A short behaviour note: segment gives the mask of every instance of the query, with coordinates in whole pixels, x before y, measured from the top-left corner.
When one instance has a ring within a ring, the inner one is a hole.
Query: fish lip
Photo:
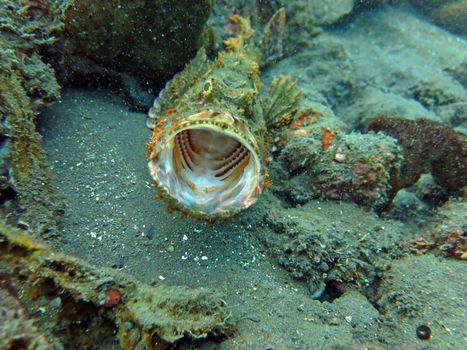
[[[187,212],[195,211],[199,216],[214,217],[227,217],[229,213],[235,214],[242,210],[247,208],[256,202],[264,187],[265,172],[262,160],[258,151],[259,149],[254,135],[240,119],[234,117],[229,113],[224,113],[221,118],[206,117],[206,110],[189,116],[186,120],[181,122],[174,128],[168,130],[159,140],[151,153],[148,164],[151,175],[156,185],[163,194],[163,196],[169,197],[168,200],[182,211]],[[250,185],[251,189],[250,193],[242,204],[225,208],[221,206],[212,211],[206,211],[199,207],[191,208],[177,198],[166,183],[160,178],[158,168],[157,162],[160,156],[167,148],[173,138],[178,134],[184,131],[194,129],[211,130],[222,134],[234,139],[246,147],[253,159],[255,166],[254,183]],[[241,129],[241,132],[236,130]]]

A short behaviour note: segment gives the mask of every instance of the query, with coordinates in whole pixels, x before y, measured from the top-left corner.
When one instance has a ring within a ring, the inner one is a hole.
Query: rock
[[[436,23],[455,33],[463,35],[467,34],[467,28],[465,24],[467,21],[467,0],[450,0],[446,1],[430,0],[411,0],[412,4],[417,7],[426,14]]]
[[[285,209],[274,211],[269,210],[264,216],[264,222],[271,228],[259,237],[269,249],[271,253],[286,270],[290,272],[291,276],[306,283],[311,294],[317,299],[324,301],[333,301],[349,289],[356,289],[362,291],[372,284],[379,274],[386,269],[390,259],[403,255],[403,250],[399,243],[402,237],[406,234],[397,222],[388,220],[382,221],[373,213],[363,209],[352,203],[329,201],[315,201],[300,207]]]
[[[118,71],[151,81],[166,80],[183,67],[185,63],[191,59],[202,44],[203,31],[213,5],[213,0],[181,1],[158,0],[154,1],[145,0],[134,2],[123,1],[67,0],[63,6],[63,20],[65,28],[63,46],[66,67],[64,73],[68,79],[77,79],[73,75],[88,75],[92,73],[105,74],[109,70],[119,77]]]
[[[358,132],[345,133],[345,128],[340,120],[336,118],[330,110],[317,104],[311,104],[310,108],[299,111],[288,129],[283,132],[279,157],[293,178],[303,173],[301,188],[308,188],[315,197],[340,200],[346,200],[368,206],[378,206],[384,204],[389,199],[390,187],[390,174],[397,172],[401,162],[401,155],[399,147],[394,139],[386,136],[381,133],[372,133],[362,134]],[[286,192],[293,192],[295,185],[292,180],[287,186]]]
[[[53,231],[59,208],[58,200],[53,196],[51,181],[45,154],[42,148],[39,134],[36,130],[35,121],[38,112],[59,98],[60,89],[51,66],[45,62],[38,52],[47,49],[56,39],[54,35],[60,28],[59,15],[47,6],[29,5],[23,7],[16,1],[1,1],[0,6],[0,15],[2,22],[0,29],[0,175],[1,182],[0,203],[8,200],[14,202],[2,213],[10,217],[11,222],[21,221],[35,233],[44,233]]]
[[[341,19],[351,13],[354,7],[354,0],[308,0],[309,8],[309,16],[314,19],[315,23],[319,25],[329,25],[339,21]]]

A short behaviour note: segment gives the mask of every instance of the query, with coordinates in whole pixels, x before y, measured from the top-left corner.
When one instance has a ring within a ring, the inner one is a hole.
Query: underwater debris
[[[422,174],[430,172],[436,183],[451,193],[460,192],[467,184],[467,146],[465,134],[456,131],[449,127],[438,122],[424,119],[414,120],[409,120],[398,118],[381,116],[373,119],[367,129],[377,132],[382,132],[397,139],[402,148],[404,160],[398,172],[391,173],[391,190],[389,194],[391,200],[399,189],[411,186],[417,182]]]
[[[31,326],[28,335],[37,334],[36,341],[38,345],[45,336],[54,347],[60,349],[69,345],[86,347],[91,344],[95,347],[104,342],[119,342],[122,349],[165,349],[175,342],[221,336],[227,327],[226,323],[228,316],[225,303],[220,295],[210,290],[160,285],[153,287],[144,284],[130,277],[108,268],[95,268],[79,258],[51,251],[35,242],[24,232],[0,224],[0,267],[2,272],[0,282],[7,280],[9,284],[8,289],[0,283],[0,307],[5,309],[5,303],[14,298],[9,309],[18,309],[19,302],[25,306],[17,317],[0,317],[0,344],[13,342],[24,334],[24,328],[20,327],[22,323]],[[8,290],[17,291],[8,300],[4,299],[4,293],[8,294]],[[110,298],[102,304],[102,294]],[[111,294],[118,290],[118,297]],[[36,346],[27,349],[38,349]],[[44,349],[52,348],[45,345]]]
[[[35,127],[35,117],[40,109],[49,105],[60,97],[60,89],[51,66],[45,63],[38,54],[39,50],[53,43],[56,39],[53,34],[60,29],[60,22],[57,18],[54,6],[40,6],[40,4],[26,4],[22,7],[21,2],[8,0],[0,2],[0,69],[0,138],[1,142],[0,177],[0,202],[4,204],[8,202],[15,214],[10,221],[21,220],[32,232],[41,233],[54,230],[55,220],[59,206],[52,193],[49,171],[46,164],[45,154],[40,143],[40,137]]]
[[[416,330],[417,337],[422,340],[427,340],[431,339],[432,333],[431,328],[425,324],[422,324],[418,326]]]
[[[254,46],[249,42],[254,33],[251,29],[248,21],[238,16],[232,16],[231,21],[236,23],[238,34],[225,42],[227,50],[220,52],[215,62],[209,63],[202,49],[189,66],[169,83],[156,100],[149,112],[148,126],[154,129],[152,137],[147,146],[150,172],[160,197],[168,203],[169,209],[177,209],[193,217],[201,217],[209,220],[228,217],[254,204],[266,185],[266,128],[277,121],[278,116],[292,115],[298,96],[294,90],[274,89],[271,93],[286,92],[282,100],[287,102],[283,105],[268,105],[267,114],[262,111],[262,101],[259,95],[259,54]],[[279,82],[290,86],[289,78]],[[273,96],[267,101],[277,101]]]

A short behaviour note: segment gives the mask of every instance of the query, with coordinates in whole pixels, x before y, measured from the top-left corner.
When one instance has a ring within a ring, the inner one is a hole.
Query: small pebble
[[[430,327],[424,324],[422,324],[418,326],[416,330],[417,337],[422,340],[427,340],[431,339],[432,332],[431,331]]]

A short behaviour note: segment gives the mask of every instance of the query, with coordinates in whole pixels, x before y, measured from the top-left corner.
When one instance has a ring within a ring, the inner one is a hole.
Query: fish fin
[[[286,17],[284,8],[280,8],[279,10],[275,12],[266,25],[263,32],[263,36],[260,45],[261,54],[262,58],[261,63],[261,67],[266,66],[273,62],[274,62],[283,57],[284,53],[283,45],[284,39],[285,25]]]
[[[301,89],[297,85],[295,81],[289,75],[280,75],[274,79],[270,85],[268,92],[263,102],[263,112],[267,128],[275,128],[287,124],[300,107],[303,101]]]
[[[158,95],[148,113],[147,124],[148,128],[154,129],[157,125],[157,119],[166,114],[167,110],[174,107],[175,101],[189,89],[198,79],[202,75],[209,69],[207,63],[208,61],[205,50],[203,48],[198,51],[196,55],[186,67],[180,72],[175,75],[166,85],[162,91]]]

